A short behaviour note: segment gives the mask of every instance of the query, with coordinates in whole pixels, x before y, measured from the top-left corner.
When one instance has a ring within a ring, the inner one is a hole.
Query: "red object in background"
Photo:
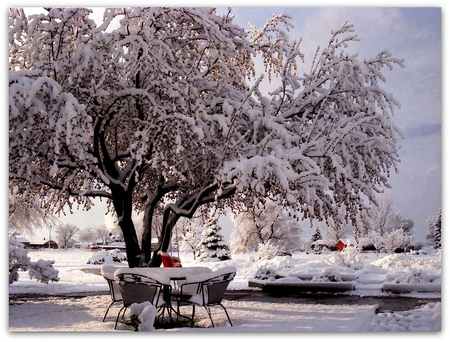
[[[339,241],[337,245],[337,249],[340,251],[341,251],[346,247],[348,246],[343,242],[340,240]]]
[[[164,268],[165,267],[171,268],[176,267],[182,267],[181,261],[179,258],[175,257],[171,258],[173,257],[169,254],[165,252],[159,251],[158,254],[161,258],[163,263]]]

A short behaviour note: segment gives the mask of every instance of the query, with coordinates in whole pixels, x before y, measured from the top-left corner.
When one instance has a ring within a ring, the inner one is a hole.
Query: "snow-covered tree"
[[[199,246],[198,257],[199,261],[208,261],[216,259],[223,261],[226,260],[231,259],[231,255],[228,246],[225,241],[223,235],[220,234],[221,228],[218,222],[218,216],[213,215],[204,222],[204,228],[202,232]]]
[[[58,244],[64,247],[67,247],[68,242],[73,239],[78,232],[79,232],[79,228],[76,225],[72,224],[62,224],[56,227],[56,232],[58,239]]]
[[[197,217],[189,220],[185,219],[184,220],[180,220],[176,229],[178,229],[181,224],[182,228],[180,229],[181,235],[180,233],[181,237],[179,245],[181,251],[186,252],[192,253],[195,260],[197,255],[201,241],[202,231],[203,225],[203,221],[201,217]]]
[[[388,252],[392,253],[398,250],[405,251],[408,247],[412,246],[413,242],[412,236],[406,232],[402,226],[391,230],[385,234],[384,241],[384,249]]]
[[[276,247],[280,251],[288,253],[292,253],[300,248],[300,235],[301,231],[298,220],[290,207],[281,207],[278,203],[271,200],[267,200],[263,202],[258,201],[238,214],[232,216],[232,220],[237,229],[231,234],[231,242],[233,253],[240,253],[251,250],[256,250],[265,245],[271,245],[272,249]]]
[[[53,215],[49,215],[40,207],[39,203],[35,202],[29,204],[23,203],[21,196],[14,196],[10,188],[9,197],[9,233],[15,232],[26,233],[32,235],[34,234],[35,230],[53,225],[57,225],[57,219]]]
[[[427,220],[428,228],[429,230],[426,236],[426,237],[432,244],[434,248],[439,249],[441,248],[441,211],[439,211],[439,213],[434,217],[435,216],[430,216]]]
[[[315,231],[312,236],[310,240],[311,243],[313,243],[317,241],[322,240],[322,236],[318,227],[316,227]]]
[[[405,218],[401,212],[394,212],[394,207],[392,199],[386,196],[378,196],[377,202],[362,210],[358,213],[356,221],[355,236],[356,240],[361,246],[373,244],[376,250],[381,251],[393,252],[398,249],[405,249],[413,245],[413,232],[414,222],[410,219]]]
[[[28,256],[28,252],[21,243],[17,241],[14,237],[10,236],[9,241],[9,284],[11,284],[19,279],[19,271],[28,271],[30,279],[35,279],[40,282],[45,283],[52,281],[56,282],[59,281],[58,275],[59,271],[53,268],[54,261],[50,261],[39,259],[38,261],[32,262]]]
[[[291,26],[286,15],[275,15],[260,29],[245,30],[234,24],[231,11],[220,16],[214,8],[161,8],[140,8],[107,9],[99,26],[89,18],[90,10],[82,8],[47,8],[44,13],[26,17],[22,9],[11,8],[9,20],[9,182],[28,205],[38,199],[46,210],[60,212],[76,203],[89,209],[94,197],[106,198],[117,216],[126,245],[129,266],[159,266],[161,262],[156,252],[168,248],[173,228],[180,217],[192,217],[199,206],[214,202],[219,205],[226,199],[240,200],[272,194],[284,204],[296,207],[307,217],[320,219],[338,214],[335,209],[344,204],[348,215],[353,215],[366,198],[370,199],[387,184],[389,172],[396,168],[399,132],[390,118],[398,102],[379,85],[386,80],[382,71],[403,63],[384,51],[366,61],[346,52],[347,45],[358,40],[351,25],[345,24],[332,34],[326,48],[318,50],[309,72],[297,76],[298,64],[302,58],[299,40],[290,42],[287,31]],[[256,75],[254,62],[257,55],[261,56],[267,74],[277,76],[278,87],[266,96],[258,89],[262,78]],[[164,203],[162,232],[152,260],[151,254],[151,227],[155,209]],[[143,211],[143,229],[140,244],[132,217],[133,210]],[[119,23],[117,29],[110,26],[112,21]]]

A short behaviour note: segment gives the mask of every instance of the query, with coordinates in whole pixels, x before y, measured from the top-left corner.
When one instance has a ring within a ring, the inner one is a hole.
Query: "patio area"
[[[233,326],[232,321],[225,307],[222,303],[225,291],[236,274],[236,267],[225,267],[214,272],[206,267],[175,267],[153,268],[136,268],[105,266],[101,269],[103,276],[108,283],[110,291],[110,302],[101,321],[105,321],[112,306],[116,305],[121,307],[116,316],[114,330],[122,323],[136,329],[148,329],[169,328],[187,326],[194,327],[196,323],[195,319],[200,309],[196,310],[196,306],[202,307],[209,317],[211,326],[215,327],[211,308],[216,307],[223,310],[230,326]],[[125,316],[126,310],[130,310],[131,315]]]

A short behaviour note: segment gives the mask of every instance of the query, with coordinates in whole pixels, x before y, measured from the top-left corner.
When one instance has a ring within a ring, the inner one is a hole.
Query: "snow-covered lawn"
[[[220,309],[213,309],[213,316],[218,327],[214,328],[202,329],[210,326],[210,322],[203,309],[196,309],[201,319],[194,328],[177,328],[164,331],[227,332],[259,332],[263,331],[294,332],[336,332],[403,331],[441,331],[441,303],[427,305],[419,309],[403,312],[385,313],[375,314],[376,305],[323,305],[242,301],[225,301],[224,303],[232,319],[234,326],[230,327],[225,316]],[[119,306],[112,309],[105,322],[101,322],[108,300],[107,296],[91,296],[78,299],[38,300],[10,306],[10,331],[98,331],[109,332],[113,331],[114,322]],[[130,331],[129,327],[123,324],[118,324],[118,330]]]
[[[234,255],[230,261],[200,263],[214,270],[227,266],[234,266],[238,270],[235,279],[230,285],[229,289],[248,289],[248,280],[254,278],[256,274],[267,276],[265,281],[287,282],[343,280],[350,279],[356,283],[355,290],[344,292],[348,294],[363,295],[392,296],[392,292],[382,292],[383,284],[420,284],[440,284],[441,275],[441,255],[435,253],[423,255],[399,254],[393,255],[366,253],[359,256],[357,264],[351,264],[341,259],[346,255],[332,254],[312,254],[298,253],[292,257],[278,257],[270,261],[257,261],[255,255]],[[415,310],[390,313],[375,313],[377,305],[324,305],[239,301],[234,300],[224,302],[234,323],[234,327],[228,327],[225,316],[218,308],[212,313],[217,319],[219,327],[211,329],[186,328],[170,329],[172,331],[325,331],[441,331],[441,303],[431,303]],[[109,302],[109,297],[104,295],[95,295],[82,298],[54,299],[45,300],[37,299],[9,306],[9,331],[111,331],[119,306],[113,307],[106,322],[102,323],[101,319]],[[92,272],[92,268],[100,270],[100,265],[86,264],[87,259],[92,255],[92,251],[80,250],[42,250],[29,252],[32,261],[40,258],[55,260],[55,268],[59,270],[60,282],[44,284],[28,280],[27,274],[22,273],[18,282],[9,286],[9,294],[32,293],[59,294],[66,293],[108,291],[107,285],[102,277]],[[425,297],[441,297],[441,292],[418,292],[414,291],[402,296]],[[188,253],[180,256],[184,267],[199,266]],[[197,312],[204,316],[198,326],[209,327],[209,319],[200,307]],[[118,324],[123,329],[130,329],[122,324]],[[283,278],[275,280],[274,274]],[[88,273],[84,269],[91,269]]]

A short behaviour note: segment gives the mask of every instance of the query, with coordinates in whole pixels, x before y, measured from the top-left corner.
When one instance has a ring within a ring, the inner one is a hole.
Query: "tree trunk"
[[[172,232],[177,222],[181,216],[177,214],[171,210],[166,210],[164,214],[163,225],[161,235],[159,238],[158,244],[154,250],[152,259],[149,265],[151,267],[160,267],[162,262],[161,258],[156,254],[160,251],[167,252],[171,240]]]
[[[143,228],[141,244],[142,254],[143,258],[142,263],[146,265],[150,264],[151,258],[151,250],[152,228],[152,220],[154,211],[154,207],[151,203],[147,203],[144,214],[143,223]]]
[[[128,264],[130,268],[138,267],[142,267],[142,255],[132,217],[132,190],[126,192],[119,188],[111,188],[113,196],[113,204],[118,218],[119,226],[121,229],[125,243]]]
[[[142,267],[142,253],[138,241],[134,225],[132,220],[130,215],[130,217],[119,219],[119,225],[122,231],[125,243],[126,251],[127,258],[129,267],[132,268],[138,267]]]
[[[153,193],[147,193],[147,200],[144,212],[143,225],[142,239],[142,243],[143,263],[146,265],[151,265],[151,248],[152,228],[153,216],[156,208],[158,204],[166,194],[177,189],[179,184],[175,183],[165,184],[165,180],[163,175],[161,175],[157,187]],[[160,267],[161,260],[160,260],[156,267]],[[156,251],[159,251],[158,247]],[[158,255],[156,259],[159,259]]]

